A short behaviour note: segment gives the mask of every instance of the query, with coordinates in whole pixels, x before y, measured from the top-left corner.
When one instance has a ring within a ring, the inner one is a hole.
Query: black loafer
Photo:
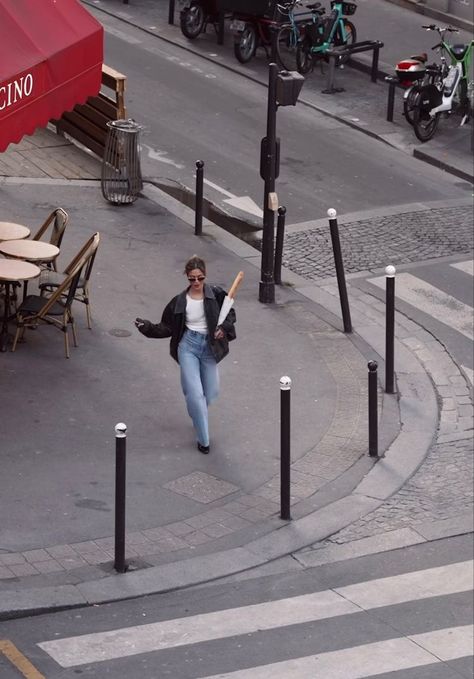
[[[197,447],[200,452],[204,454],[208,454],[210,450],[209,444],[208,446],[205,446],[197,442]]]

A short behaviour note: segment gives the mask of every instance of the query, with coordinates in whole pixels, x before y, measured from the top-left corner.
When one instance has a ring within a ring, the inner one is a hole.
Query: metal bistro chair
[[[32,236],[32,240],[41,240],[43,235],[47,232],[50,226],[52,225],[51,235],[49,241],[52,245],[55,245],[60,248],[66,226],[69,220],[68,213],[63,208],[59,207],[52,211],[38,231]],[[56,260],[42,263],[48,268],[56,270]],[[41,266],[41,262],[37,263]]]
[[[86,305],[87,323],[88,328],[91,329],[91,319],[90,302],[89,283],[92,270],[100,240],[100,235],[97,231],[84,245],[67,266],[62,273],[46,269],[41,272],[39,283],[40,293],[42,297],[47,291],[51,292],[56,288],[64,281],[65,277],[73,271],[80,260],[86,257],[82,272],[77,284],[74,299],[81,302]]]
[[[36,328],[41,323],[52,325],[63,331],[64,337],[66,358],[70,358],[69,349],[69,342],[68,329],[71,324],[74,346],[77,346],[77,338],[74,320],[71,309],[80,277],[91,255],[94,242],[88,247],[84,247],[81,252],[82,256],[78,257],[74,267],[49,297],[38,295],[28,295],[17,311],[17,328],[12,348],[15,351],[18,340],[22,338],[27,327]]]

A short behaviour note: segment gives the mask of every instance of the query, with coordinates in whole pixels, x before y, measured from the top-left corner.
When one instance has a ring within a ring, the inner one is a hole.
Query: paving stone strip
[[[428,333],[419,329],[416,333],[411,332],[402,339],[403,344],[415,354],[431,377],[438,394],[440,413],[436,441],[421,466],[403,488],[378,508],[340,531],[323,542],[313,545],[312,549],[320,549],[333,544],[342,544],[421,524],[430,521],[454,519],[466,512],[473,512],[473,406],[472,393],[464,377],[441,343]],[[413,331],[417,326],[400,316],[397,321]],[[372,297],[365,293],[357,293],[364,305],[369,305]],[[327,285],[324,290],[333,295],[337,296],[337,288],[333,285]],[[383,320],[382,314],[379,319],[382,326]]]
[[[348,274],[384,267],[387,262],[398,265],[457,254],[470,253],[474,246],[474,236],[472,226],[472,205],[453,207],[442,207],[369,218],[340,225],[339,229],[345,269]],[[290,228],[285,236],[283,263],[285,267],[309,280],[316,280],[334,275],[334,259],[328,226],[292,233]]]

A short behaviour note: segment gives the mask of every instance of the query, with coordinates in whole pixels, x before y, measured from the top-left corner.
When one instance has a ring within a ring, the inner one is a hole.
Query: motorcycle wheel
[[[344,25],[346,37],[345,41],[343,41],[339,30],[337,31],[335,39],[335,45],[345,45],[350,46],[357,41],[357,34],[356,29],[354,25],[350,20],[344,19]],[[349,55],[344,55],[339,58],[339,65],[345,64],[349,61],[350,57]]]
[[[255,27],[250,23],[246,23],[244,30],[237,35],[234,42],[234,53],[237,60],[241,63],[246,63],[251,60],[255,53],[257,45],[257,35]]]
[[[299,42],[297,46],[296,57],[296,64],[298,72],[303,75],[307,74],[311,70],[313,63],[313,56],[311,50],[312,44],[309,38],[305,38],[303,41]]]
[[[408,123],[413,126],[414,122],[414,109],[416,105],[417,97],[419,90],[418,86],[412,86],[409,90],[406,97],[403,101],[403,109],[404,115]]]
[[[205,13],[203,8],[199,2],[193,2],[190,6],[182,11],[180,15],[180,27],[183,35],[189,39],[195,39],[203,31],[205,23]]]
[[[438,126],[440,115],[440,113],[437,113],[432,117],[427,110],[421,107],[421,97],[419,93],[417,93],[413,109],[413,126],[416,137],[423,143],[431,139],[434,135]]]

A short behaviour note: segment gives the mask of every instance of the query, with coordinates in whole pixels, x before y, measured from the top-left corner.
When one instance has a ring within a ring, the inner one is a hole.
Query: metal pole
[[[115,486],[115,552],[114,567],[117,572],[122,573],[126,572],[125,555],[125,512],[126,490],[126,432],[127,428],[124,423],[119,423],[115,426],[116,444],[116,463]]]
[[[175,0],[169,0],[169,9],[168,20],[168,24],[173,25],[174,23],[175,4]]]
[[[281,448],[280,473],[281,516],[282,520],[291,520],[290,509],[290,467],[291,463],[290,444],[290,408],[291,386],[291,379],[287,376],[282,376],[280,380],[281,406],[280,418]]]
[[[195,209],[195,236],[202,236],[202,223],[203,201],[203,175],[204,161],[198,160],[196,163],[196,186]]]
[[[369,451],[369,455],[374,457],[378,456],[378,405],[377,401],[378,397],[377,392],[377,371],[378,365],[376,361],[370,361],[368,365],[368,431]]]
[[[377,82],[378,69],[379,55],[379,49],[380,47],[378,43],[374,48],[373,51],[372,65],[371,74],[371,81],[375,83]]]
[[[217,43],[219,45],[223,45],[224,43],[225,27],[225,13],[224,11],[220,11],[218,17]]]
[[[352,333],[352,328],[349,304],[342,257],[337,220],[337,213],[334,208],[330,208],[327,212],[329,219],[331,238],[334,256],[337,279],[342,313],[343,318],[344,332],[348,333]]]
[[[389,76],[385,78],[389,83],[389,88],[387,106],[387,116],[386,118],[388,122],[393,122],[394,108],[395,88],[396,82],[395,84],[395,79]]]
[[[394,266],[390,265],[385,268],[386,280],[386,330],[385,353],[385,389],[386,393],[394,393],[394,337],[395,315],[395,276],[396,270]]]
[[[329,65],[327,82],[326,89],[329,94],[334,91],[335,74],[336,64],[336,60],[337,58],[335,54],[331,53],[329,57]]]
[[[273,303],[275,299],[275,287],[273,275],[274,261],[274,209],[269,203],[270,194],[274,193],[275,187],[276,161],[276,116],[277,110],[276,89],[278,73],[278,67],[276,63],[269,63],[269,78],[267,112],[266,155],[262,164],[265,169],[263,217],[262,251],[261,260],[261,279],[259,289],[259,301],[263,303]]]
[[[281,275],[282,259],[283,254],[284,236],[286,213],[286,206],[282,206],[278,208],[277,231],[276,237],[275,252],[274,277],[275,284],[282,285]]]

